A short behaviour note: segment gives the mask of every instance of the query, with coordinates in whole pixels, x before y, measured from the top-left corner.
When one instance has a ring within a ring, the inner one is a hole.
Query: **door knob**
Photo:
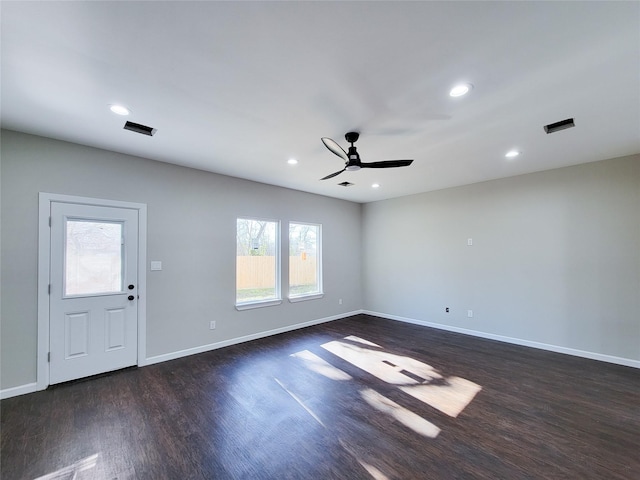
[[[128,289],[131,290],[133,290],[135,288],[133,284],[129,284],[131,285],[128,285]]]
[[[128,298],[129,301],[132,301],[136,298],[132,295],[129,295]]]

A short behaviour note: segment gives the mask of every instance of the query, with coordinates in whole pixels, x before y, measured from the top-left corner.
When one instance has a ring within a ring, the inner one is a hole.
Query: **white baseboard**
[[[472,336],[494,340],[517,345],[529,347],[596,360],[636,368],[640,368],[640,360],[630,359],[575,349],[531,341],[457,327],[435,323],[378,312],[363,310],[362,313],[370,315],[403,322],[464,334]]]
[[[6,389],[0,390],[0,399],[4,399],[26,394],[35,392],[37,383],[33,382],[35,383],[31,383],[15,387],[8,388]]]
[[[361,310],[357,310],[319,319],[288,326],[231,339],[215,343],[192,348],[147,358],[144,363],[137,365],[141,367],[179,358],[245,342],[307,327],[336,320],[364,312]],[[37,391],[37,383],[30,383],[24,385],[0,390],[0,399],[3,399],[25,394],[32,393]]]
[[[384,313],[365,310],[357,310],[332,316],[266,331],[256,333],[219,342],[147,358],[141,367],[196,354],[274,335],[340,319],[359,314],[366,314],[379,317],[462,334],[499,341],[507,343],[581,357],[640,369],[640,361],[547,344],[499,335],[404,317]],[[36,392],[37,383],[30,383],[24,385],[0,390],[0,400],[20,395]]]
[[[245,342],[283,333],[335,320],[362,313],[362,309],[356,311],[348,312],[332,316],[283,327],[271,330],[260,332],[215,343],[178,351],[147,358],[143,366],[150,365],[187,356],[193,355]]]

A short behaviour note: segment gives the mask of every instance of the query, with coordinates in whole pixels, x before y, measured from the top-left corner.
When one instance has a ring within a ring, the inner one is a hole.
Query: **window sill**
[[[275,300],[271,300],[251,302],[238,304],[235,305],[236,310],[240,311],[252,309],[265,307],[279,305],[283,302],[280,298]]]
[[[324,294],[322,293],[315,293],[317,294],[301,295],[302,296],[289,297],[288,299],[290,303],[295,303],[309,300],[313,300],[323,298]]]

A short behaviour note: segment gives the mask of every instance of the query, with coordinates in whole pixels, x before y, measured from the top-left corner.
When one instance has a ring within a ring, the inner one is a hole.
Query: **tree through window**
[[[260,302],[280,299],[279,268],[279,253],[278,222],[245,218],[237,218],[236,304]]]
[[[322,294],[320,243],[320,225],[312,224],[289,223],[289,297],[300,297],[310,295]]]

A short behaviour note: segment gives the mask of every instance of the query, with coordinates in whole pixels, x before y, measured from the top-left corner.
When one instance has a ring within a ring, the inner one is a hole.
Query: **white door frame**
[[[39,197],[38,242],[38,311],[37,366],[36,390],[45,390],[49,385],[49,365],[50,313],[49,294],[51,253],[50,248],[50,230],[49,221],[52,202],[134,209],[138,211],[139,224],[138,247],[138,330],[137,365],[142,366],[146,364],[146,255],[147,233],[147,204],[125,202],[40,192]]]

